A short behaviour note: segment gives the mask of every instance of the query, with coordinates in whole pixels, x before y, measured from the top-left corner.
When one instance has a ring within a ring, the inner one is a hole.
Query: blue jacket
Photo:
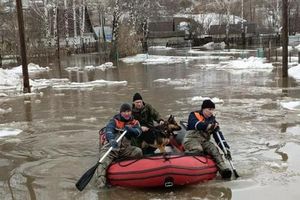
[[[195,111],[190,113],[188,119],[187,130],[194,130],[199,131],[204,133],[205,132],[206,132],[207,126],[212,123],[217,123],[217,122],[214,115],[208,118],[205,118],[203,114],[202,110],[198,111]],[[212,133],[215,141],[220,148],[223,149],[219,139],[217,136],[216,132],[218,132],[222,141],[223,141],[224,146],[229,149],[230,148],[224,137],[224,136],[220,130],[219,130],[220,128],[217,129],[217,130]],[[204,136],[206,138],[210,138],[209,134],[208,133],[205,133]],[[197,118],[196,113],[200,114],[198,116],[200,119]]]
[[[133,117],[132,117],[128,120],[124,119],[121,115],[122,114],[117,114],[110,120],[109,121],[107,125],[105,130],[106,138],[109,141],[113,139],[116,139],[116,137],[119,133],[125,129],[127,130],[127,134],[125,136],[129,139],[132,137],[139,137],[142,131],[140,125],[138,121],[133,119]]]
[[[215,117],[214,116],[208,117],[210,118],[205,118],[202,112],[202,110],[199,111],[191,112],[189,115],[188,119],[187,130],[194,130],[205,131],[208,125],[208,124],[212,123],[216,123]],[[201,118],[201,120],[200,120],[197,118],[195,113],[199,113]]]

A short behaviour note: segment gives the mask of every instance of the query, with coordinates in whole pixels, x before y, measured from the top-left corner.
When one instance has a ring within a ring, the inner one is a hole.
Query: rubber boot
[[[106,179],[106,167],[102,164],[100,164],[97,169],[97,173],[96,184],[98,188],[102,188],[106,187],[107,184]]]
[[[227,169],[221,170],[219,171],[223,179],[230,179],[232,175],[232,172],[229,168],[225,168]]]
[[[232,171],[227,167],[224,161],[220,161],[222,162],[217,163],[217,166],[219,170],[219,172],[223,179],[230,179],[232,175]]]
[[[221,155],[219,154],[217,155],[215,155],[215,160],[217,164],[217,166],[219,170],[219,172],[223,179],[230,179],[232,175],[232,171],[227,167]]]
[[[231,178],[232,173],[231,171],[226,165],[222,156],[219,152],[218,148],[211,142],[208,141],[202,144],[202,145],[204,148],[206,153],[212,156],[214,160],[217,164],[217,167],[223,179],[227,179]]]

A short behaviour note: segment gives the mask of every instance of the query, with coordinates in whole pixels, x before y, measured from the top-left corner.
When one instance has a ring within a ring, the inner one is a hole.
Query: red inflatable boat
[[[133,187],[168,187],[193,184],[213,179],[216,177],[217,169],[215,164],[209,157],[189,154],[160,154],[138,159],[121,161],[112,163],[108,169],[107,177],[110,184],[114,186]]]

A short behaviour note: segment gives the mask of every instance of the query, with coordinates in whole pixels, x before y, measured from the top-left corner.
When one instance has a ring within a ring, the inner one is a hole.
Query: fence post
[[[272,46],[272,42],[273,41],[269,40],[269,50],[268,55],[270,61],[271,59],[271,52]]]
[[[258,48],[257,51],[257,57],[261,58],[264,57],[264,49],[262,48]]]

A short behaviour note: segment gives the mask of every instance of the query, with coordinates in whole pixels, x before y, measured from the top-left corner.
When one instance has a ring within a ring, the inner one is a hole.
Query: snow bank
[[[16,90],[21,91],[23,86],[22,73],[22,66],[20,66],[10,69],[4,69],[0,68],[0,90]],[[33,75],[37,74],[42,72],[49,71],[49,68],[47,67],[41,67],[38,65],[31,63],[29,63],[28,66],[28,72],[30,76]]]
[[[13,70],[5,69],[0,68],[0,87],[3,86],[1,87],[8,86],[13,86],[20,85],[21,83],[21,81],[20,76],[13,72]]]
[[[297,80],[298,81],[300,81],[300,65],[297,65],[297,66],[289,68],[288,71],[289,76],[290,76]]]
[[[29,63],[27,67],[28,67],[28,71],[29,75],[33,75],[35,74],[44,72],[49,71],[49,68],[47,67],[41,67],[38,65],[33,63]],[[9,70],[16,74],[18,75],[22,75],[22,65],[19,66],[11,69]]]
[[[239,58],[239,59],[227,62],[225,62],[219,63],[222,65],[216,68],[221,69],[230,69],[229,71],[232,73],[236,73],[255,72],[263,71],[267,72],[271,72],[273,68],[273,65],[270,63],[265,63],[265,59],[264,58],[250,57],[248,58],[243,58],[245,59]]]
[[[127,81],[117,81],[95,80],[95,81],[76,83],[78,82],[71,82],[66,78],[64,79],[39,79],[29,80],[31,86],[31,90],[34,91],[45,88],[50,87],[57,89],[80,89],[84,88],[91,89],[95,87],[108,86],[123,85],[127,85]],[[20,66],[10,69],[4,69],[0,68],[0,91],[4,91],[6,93],[0,93],[0,96],[7,97],[7,92],[11,93],[12,92],[21,92],[23,87],[22,70],[22,66]],[[36,64],[30,63],[28,67],[29,74],[31,75],[47,71],[49,71],[48,67],[43,68]],[[96,69],[105,70],[110,68],[114,68],[113,64],[112,62],[108,62],[98,66],[86,66],[85,68],[88,70]],[[81,70],[81,68],[74,67],[76,68],[69,68],[69,70]],[[1,110],[0,112],[4,113],[7,111]],[[33,95],[33,93],[28,95]]]

